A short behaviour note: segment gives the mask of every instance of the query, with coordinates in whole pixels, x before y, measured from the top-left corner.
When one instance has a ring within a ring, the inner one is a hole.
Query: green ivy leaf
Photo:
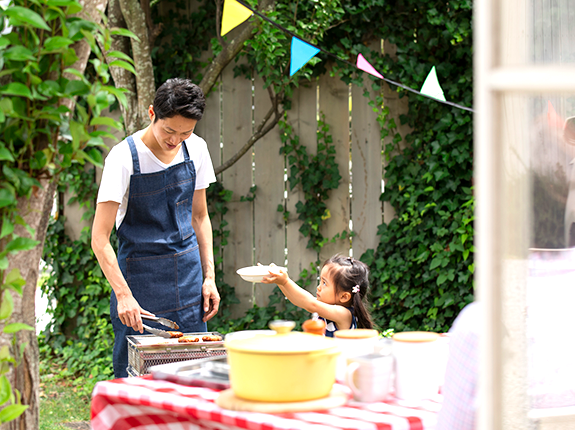
[[[17,82],[11,82],[0,90],[0,94],[9,95],[20,96],[28,98],[32,98],[32,94],[27,86],[21,83]]]
[[[111,51],[107,53],[107,57],[112,58],[119,58],[127,61],[133,64],[134,64],[134,60],[130,57],[124,53],[120,51]]]
[[[35,329],[34,328],[26,324],[22,323],[12,323],[7,325],[3,328],[4,333],[10,334],[15,333],[22,330],[32,331]]]
[[[3,219],[2,224],[2,228],[0,232],[0,239],[1,239],[10,234],[14,231],[14,225],[11,220],[8,217],[4,216]]]
[[[65,91],[66,93],[72,96],[84,95],[89,94],[90,90],[90,86],[84,82],[77,80],[71,80],[66,84]]]
[[[15,204],[16,202],[16,197],[14,192],[13,189],[1,188],[0,189],[0,208]]]
[[[61,7],[65,7],[75,5],[82,7],[81,6],[80,4],[73,0],[48,0],[46,4],[49,6]]]
[[[116,35],[128,37],[135,39],[136,41],[140,41],[140,39],[132,32],[124,28],[120,28],[116,27],[111,29],[111,33],[112,35]]]
[[[443,284],[448,278],[448,274],[446,273],[442,273],[438,276],[437,281],[437,285],[439,286]]]
[[[9,318],[13,311],[13,299],[10,292],[6,290],[4,290],[2,296],[2,302],[0,305],[0,320],[4,320]],[[4,402],[0,402],[1,405]]]
[[[114,95],[118,99],[119,100],[117,101],[125,107],[127,107],[127,100],[123,90],[121,89],[116,88],[112,86],[107,86],[103,87],[103,89]]]
[[[48,31],[52,30],[50,28],[41,16],[37,13],[27,8],[22,7],[18,6],[11,6],[4,10],[4,14],[12,18],[12,22],[14,25],[18,25],[21,23],[25,23],[30,25],[36,28],[39,28]]]
[[[14,161],[13,155],[11,153],[8,149],[4,147],[0,147],[0,160]],[[4,122],[2,121],[0,121],[0,122]],[[1,110],[0,113],[1,115]]]
[[[72,146],[73,150],[78,150],[82,142],[84,142],[89,138],[83,124],[76,121],[70,121],[70,131],[72,138]]]
[[[6,285],[16,291],[20,294],[22,294],[22,288],[25,284],[25,281],[21,275],[19,269],[14,268],[7,274],[4,281]]]
[[[27,251],[32,249],[41,243],[36,240],[30,238],[22,237],[17,237],[9,242],[5,248],[5,251],[10,252],[14,252]]]
[[[9,405],[0,410],[0,422],[5,423],[13,420],[20,416],[28,407],[28,405]]]
[[[67,6],[66,10],[66,14],[68,15],[72,15],[76,14],[82,10],[83,10],[83,6],[79,3],[75,2],[71,2],[71,4]]]
[[[119,60],[115,60],[109,63],[110,68],[111,67],[120,67],[125,69],[129,71],[135,75],[137,75],[137,73],[134,67],[129,63],[125,61]]]
[[[10,383],[8,379],[5,375],[1,375],[0,378],[0,406],[7,402],[10,398],[12,394],[12,388]]]
[[[91,120],[90,125],[93,126],[100,125],[104,125],[115,128],[119,130],[123,129],[122,128],[122,124],[112,118],[106,117],[95,117]]]
[[[3,57],[5,60],[20,61],[37,61],[32,52],[32,51],[21,45],[17,45],[10,48],[3,53]]]
[[[103,160],[101,152],[99,151],[95,148],[91,148],[86,151],[78,151],[78,154],[92,164],[98,167],[103,167]]]
[[[44,43],[42,53],[44,54],[56,52],[62,50],[62,48],[65,48],[74,43],[71,39],[64,37],[60,36],[48,37]]]

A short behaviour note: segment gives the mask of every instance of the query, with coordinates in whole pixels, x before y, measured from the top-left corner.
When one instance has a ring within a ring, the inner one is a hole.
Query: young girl
[[[317,298],[306,290],[298,286],[283,270],[271,271],[263,278],[263,283],[276,283],[291,303],[312,313],[316,313],[326,321],[326,336],[331,337],[336,330],[341,329],[372,328],[373,324],[364,299],[367,293],[369,285],[368,277],[369,273],[367,265],[351,257],[347,257],[337,254],[326,261],[322,266],[319,285],[317,289]]]

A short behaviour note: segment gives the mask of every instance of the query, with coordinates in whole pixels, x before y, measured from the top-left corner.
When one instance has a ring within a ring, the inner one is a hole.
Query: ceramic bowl
[[[287,268],[279,266],[260,265],[256,266],[251,266],[242,268],[237,270],[237,273],[245,280],[249,282],[261,282],[265,276],[269,275],[270,270],[272,271],[280,269],[287,272]]]

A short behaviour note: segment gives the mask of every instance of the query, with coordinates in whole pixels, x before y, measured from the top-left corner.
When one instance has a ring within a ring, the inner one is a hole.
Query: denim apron
[[[143,309],[176,322],[181,332],[204,332],[208,329],[203,321],[202,290],[203,278],[198,244],[192,225],[192,204],[196,181],[196,171],[185,144],[183,142],[184,161],[162,171],[144,174],[140,172],[139,159],[133,137],[129,136],[127,140],[132,154],[133,174],[130,179],[129,197],[127,211],[117,234],[119,240],[118,263],[135,299]],[[115,336],[113,356],[114,375],[118,377],[127,377],[128,351],[126,336],[142,334],[122,324],[118,316],[116,295],[112,291],[110,313]],[[170,329],[150,321],[144,321],[148,326],[166,330]]]

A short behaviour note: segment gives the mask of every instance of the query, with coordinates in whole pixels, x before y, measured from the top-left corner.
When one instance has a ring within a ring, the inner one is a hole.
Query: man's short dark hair
[[[171,118],[178,115],[185,118],[199,120],[202,118],[205,107],[205,97],[200,87],[187,79],[173,78],[168,80],[158,88],[153,102],[153,106],[155,115],[154,122],[159,119]]]

